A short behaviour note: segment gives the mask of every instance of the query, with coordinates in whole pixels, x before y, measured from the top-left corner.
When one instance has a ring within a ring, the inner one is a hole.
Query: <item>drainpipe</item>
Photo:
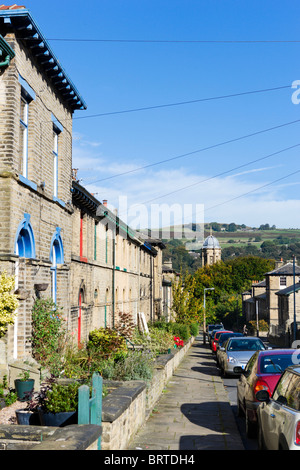
[[[9,65],[10,63],[11,58],[10,55],[7,55],[7,56],[4,62],[0,62],[0,68],[3,67],[5,67]]]
[[[11,47],[9,45],[0,34],[0,56],[5,56],[5,60],[1,62],[0,63],[0,68],[3,67],[7,67],[10,63],[11,59],[13,59],[15,55],[15,53]]]
[[[116,224],[115,227],[113,229],[113,242],[112,240],[113,246],[113,250],[112,256],[113,254],[112,278],[112,318],[113,322],[112,327],[114,330],[115,326],[115,279],[116,259]]]

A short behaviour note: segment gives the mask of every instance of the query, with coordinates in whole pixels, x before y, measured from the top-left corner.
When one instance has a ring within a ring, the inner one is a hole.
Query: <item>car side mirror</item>
[[[241,374],[245,376],[246,377],[247,377],[251,374],[250,373],[248,370],[244,370],[242,367],[238,366],[236,366],[235,368],[234,366],[233,372],[237,374]]]
[[[255,398],[260,402],[263,402],[268,403],[270,399],[270,397],[268,391],[264,390],[260,390],[255,394]]]

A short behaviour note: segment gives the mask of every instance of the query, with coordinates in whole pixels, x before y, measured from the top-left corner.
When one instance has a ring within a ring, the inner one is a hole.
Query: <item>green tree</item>
[[[16,295],[12,292],[14,288],[14,282],[15,284],[14,276],[8,276],[5,270],[0,276],[0,337],[4,336],[7,331],[8,325],[13,324],[18,306],[18,300]]]
[[[190,324],[196,322],[200,322],[203,315],[203,310],[201,307],[200,302],[198,298],[195,294],[196,280],[192,275],[188,274],[187,273],[184,277],[181,272],[178,282],[173,284],[172,288],[173,292],[173,302],[172,309],[176,316],[176,322],[179,323]]]

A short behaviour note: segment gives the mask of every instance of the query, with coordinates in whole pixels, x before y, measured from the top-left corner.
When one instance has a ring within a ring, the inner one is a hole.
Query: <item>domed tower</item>
[[[212,232],[211,233],[205,240],[202,247],[202,266],[208,265],[212,265],[221,260],[221,248],[217,238],[213,237]]]

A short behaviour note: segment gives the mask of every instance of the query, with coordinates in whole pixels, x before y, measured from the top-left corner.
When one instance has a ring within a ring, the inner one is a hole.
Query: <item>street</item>
[[[234,415],[237,425],[239,431],[244,445],[246,450],[258,450],[258,443],[256,438],[251,439],[247,437],[246,432],[245,422],[245,418],[238,416],[237,407],[237,385],[238,377],[223,377],[222,379],[226,390],[228,394],[229,399]],[[216,365],[216,370],[217,368],[220,374],[220,370]],[[214,357],[213,352],[212,355]]]
[[[244,445],[246,450],[258,450],[258,446],[257,439],[250,439],[246,436],[245,423],[245,417],[239,417],[237,411],[237,385],[238,378],[232,377],[230,378],[222,378],[224,386],[228,394],[229,400],[236,420],[237,426],[241,436]]]

